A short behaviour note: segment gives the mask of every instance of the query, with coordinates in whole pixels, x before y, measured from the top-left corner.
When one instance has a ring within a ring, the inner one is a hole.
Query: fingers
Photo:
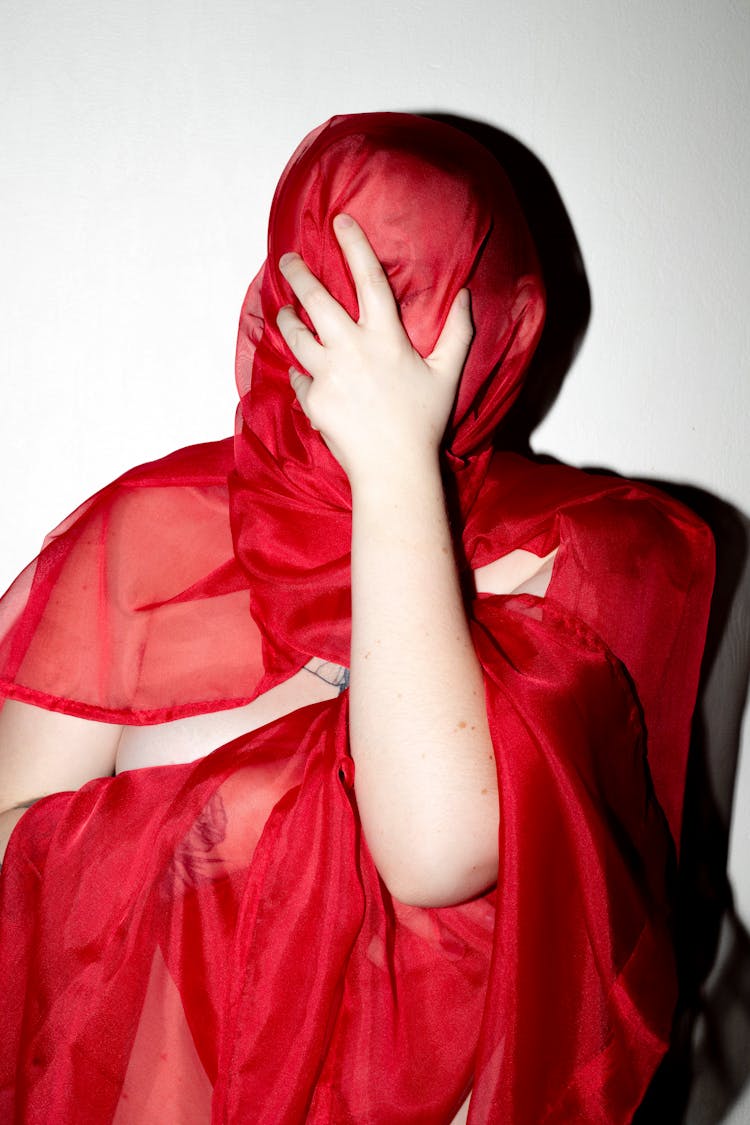
[[[473,337],[474,331],[471,315],[469,290],[464,288],[458,292],[452,303],[442,331],[432,352],[426,361],[434,371],[457,383],[463,369]]]
[[[334,217],[333,225],[335,233],[355,285],[360,321],[382,326],[400,324],[397,307],[385,272],[362,229],[356,221],[345,213]],[[282,274],[308,315],[318,336],[323,343],[328,343],[331,337],[352,324],[345,311],[311,272],[298,253],[286,253],[278,262]]]
[[[352,323],[347,314],[316,277],[311,272],[298,253],[286,253],[279,259],[279,269],[309,317],[320,340],[326,343],[331,336]],[[298,317],[296,326],[304,327]]]
[[[307,400],[312,384],[312,379],[294,367],[289,368],[289,375],[290,383],[297,399],[303,411],[310,421],[310,417]],[[311,428],[317,429],[316,425],[315,427],[311,421]]]
[[[319,367],[323,360],[324,349],[315,339],[313,335],[297,315],[291,306],[284,306],[279,312],[277,318],[277,325],[282,336],[296,360],[307,370],[314,374]]]
[[[338,214],[333,221],[333,228],[355,285],[360,322],[383,323],[388,320],[398,321],[397,306],[386,274],[361,227],[352,217],[346,214]]]

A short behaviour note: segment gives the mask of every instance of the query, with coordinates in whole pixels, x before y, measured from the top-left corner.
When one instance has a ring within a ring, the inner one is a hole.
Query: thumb
[[[457,383],[466,360],[473,337],[474,331],[471,315],[469,290],[463,287],[456,295],[451,305],[444,326],[433,350],[426,361],[435,372]]]

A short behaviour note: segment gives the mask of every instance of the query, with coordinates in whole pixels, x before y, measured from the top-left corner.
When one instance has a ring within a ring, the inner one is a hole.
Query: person
[[[9,842],[0,888],[0,970],[7,994],[0,1022],[0,1115],[4,1121],[113,1122],[435,1122],[629,1122],[668,1043],[675,998],[669,879],[678,839],[687,747],[711,583],[711,537],[697,518],[654,489],[494,450],[493,435],[519,390],[544,322],[544,288],[535,248],[506,174],[480,145],[448,125],[399,113],[335,117],[304,140],[283,173],[271,208],[267,262],[250,287],[241,315],[236,361],[240,402],[235,439],[183,449],[109,484],[60,526],[2,601],[0,806]]]

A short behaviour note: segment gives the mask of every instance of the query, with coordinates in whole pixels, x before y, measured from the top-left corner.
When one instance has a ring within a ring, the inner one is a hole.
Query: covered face
[[[355,290],[332,229],[332,218],[343,210],[359,221],[387,273],[406,331],[421,355],[431,352],[456,292],[462,285],[469,285],[476,331],[445,443],[451,454],[462,459],[484,447],[515,397],[542,327],[544,300],[538,261],[524,217],[504,172],[485,148],[451,126],[406,114],[384,113],[336,117],[305,138],[286,167],[275,194],[270,217],[267,264],[248,295],[240,328],[237,374],[245,419],[274,456],[300,455],[293,440],[286,450],[280,440],[292,409],[296,435],[307,445],[311,436],[293,403],[286,372],[293,361],[275,325],[279,307],[296,301],[278,269],[279,256],[290,249],[300,253],[310,268],[354,319],[357,315]]]
[[[307,319],[277,267],[281,254],[294,250],[354,319],[358,316],[355,289],[331,225],[336,213],[347,212],[359,222],[387,272],[406,332],[421,355],[431,353],[458,288],[469,286],[476,331],[444,440],[445,463],[453,475],[452,495],[458,507],[457,533],[479,490],[490,457],[492,433],[516,396],[541,330],[545,300],[537,258],[523,215],[504,172],[484,147],[448,125],[413,116],[387,113],[336,117],[312,133],[295,152],[278,185],[270,216],[267,262],[248,291],[240,322],[236,371],[241,400],[235,443],[235,472],[230,479],[233,539],[236,556],[250,581],[252,613],[264,634],[265,667],[284,675],[312,654],[348,664],[350,589],[351,494],[345,473],[302,412],[289,384],[288,369],[294,361],[275,323],[280,307],[290,303]]]

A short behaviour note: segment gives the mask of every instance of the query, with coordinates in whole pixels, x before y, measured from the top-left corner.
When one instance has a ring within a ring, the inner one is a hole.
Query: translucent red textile
[[[188,765],[136,770],[43,800],[24,816],[11,841],[0,887],[0,975],[7,993],[0,1020],[0,1119],[128,1125],[168,1122],[448,1123],[472,1086],[470,1125],[629,1121],[667,1044],[675,993],[667,873],[679,826],[687,747],[712,575],[711,539],[700,521],[659,493],[619,480],[489,452],[491,432],[515,394],[538,335],[542,290],[534,249],[507,181],[487,153],[448,127],[396,114],[337,118],[304,141],[282,177],[271,214],[268,264],[251,287],[241,318],[237,368],[242,406],[235,440],[180,451],[111,484],[67,521],[3,601],[2,688],[8,697],[112,722],[143,723],[239,705],[316,655],[347,663],[350,497],[342,472],[294,404],[274,312],[290,298],[272,262],[295,247],[352,313],[354,295],[332,238],[329,218],[343,208],[359,218],[388,270],[405,324],[421,351],[431,349],[455,289],[468,282],[478,331],[446,441],[446,479],[456,502],[466,566],[476,568],[520,546],[542,555],[559,548],[547,598],[479,596],[466,605],[485,680],[500,788],[500,869],[497,889],[469,903],[441,910],[404,907],[383,888],[360,831],[347,740],[347,697],[297,711]]]

